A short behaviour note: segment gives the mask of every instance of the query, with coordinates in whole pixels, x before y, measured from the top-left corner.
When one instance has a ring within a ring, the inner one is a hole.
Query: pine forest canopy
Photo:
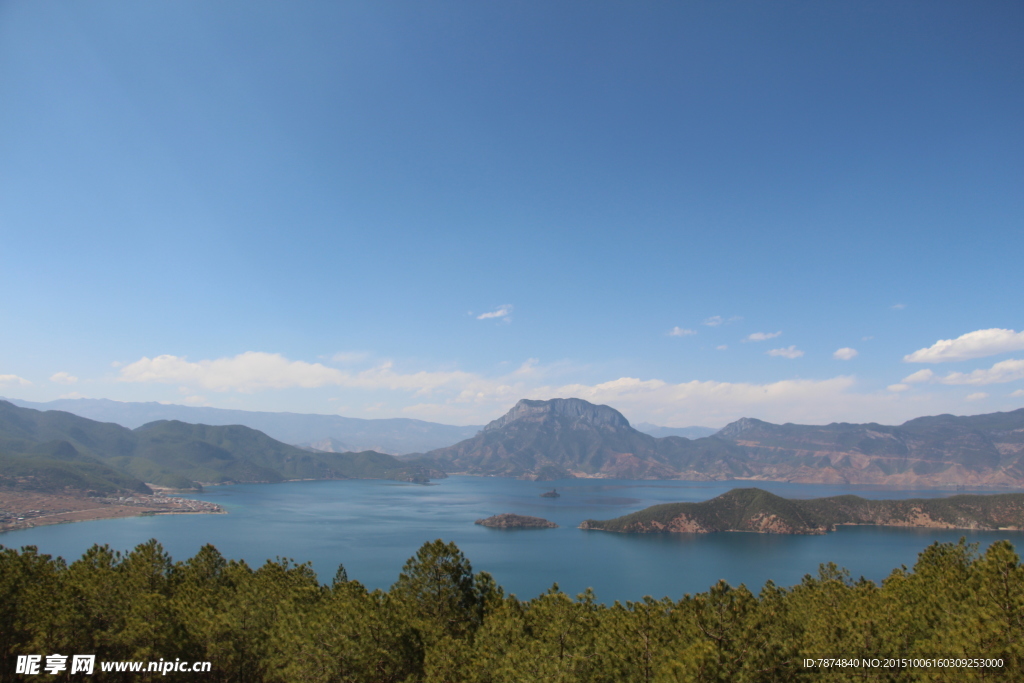
[[[605,605],[589,589],[574,599],[554,587],[528,601],[506,594],[486,572],[473,573],[470,562],[454,544],[438,540],[424,544],[406,564],[390,591],[368,591],[339,567],[330,587],[321,584],[309,565],[279,558],[254,569],[242,561],[227,560],[210,544],[187,560],[175,562],[154,539],[125,554],[97,545],[71,563],[39,553],[34,547],[0,550],[0,660],[4,680],[11,680],[17,655],[39,653],[94,653],[99,661],[174,659],[212,662],[213,670],[203,680],[237,683],[452,681],[508,683],[524,681],[623,683],[658,681],[847,681],[850,669],[805,664],[805,660],[826,657],[897,659],[896,663],[856,671],[878,681],[984,680],[1017,681],[1024,664],[1024,570],[1011,544],[1000,540],[979,556],[976,545],[937,543],[924,549],[913,569],[897,568],[880,584],[857,579],[830,563],[789,589],[767,582],[758,593],[722,582],[699,594]],[[935,658],[996,660],[988,666],[913,666],[909,661]],[[129,681],[134,674],[98,673],[96,681]]]

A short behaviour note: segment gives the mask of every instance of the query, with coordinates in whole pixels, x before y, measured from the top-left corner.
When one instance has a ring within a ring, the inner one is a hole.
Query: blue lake
[[[657,503],[707,500],[747,482],[579,480],[544,482],[457,476],[423,485],[374,480],[328,481],[213,487],[196,497],[223,505],[229,515],[181,515],[132,518],[58,525],[0,534],[0,543],[8,547],[35,545],[42,552],[74,560],[95,542],[125,551],[153,537],[178,561],[194,555],[203,544],[212,543],[227,557],[246,560],[252,567],[278,556],[311,562],[322,582],[329,582],[341,562],[351,577],[371,588],[387,588],[396,580],[403,564],[424,542],[439,538],[456,543],[477,570],[489,571],[506,590],[527,599],[547,590],[555,582],[572,595],[592,586],[601,602],[637,600],[646,595],[673,597],[704,591],[721,578],[733,585],[743,583],[756,592],[768,579],[788,587],[829,560],[849,570],[852,576],[879,581],[900,565],[912,566],[919,552],[934,541],[953,542],[964,536],[984,549],[998,539],[1009,539],[1019,551],[1024,532],[984,532],[864,527],[845,527],[824,536],[788,536],[742,533],[628,535],[576,529],[582,519],[610,519]],[[949,496],[953,491],[902,491],[880,488],[758,482],[756,486],[790,498],[808,498],[851,493],[874,499]],[[544,517],[560,525],[556,530],[497,530],[474,525],[476,519],[506,512]],[[554,486],[563,495],[555,500],[539,496]]]

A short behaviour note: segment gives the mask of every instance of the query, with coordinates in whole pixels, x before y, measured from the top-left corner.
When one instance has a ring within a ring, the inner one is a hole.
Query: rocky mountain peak
[[[741,418],[720,429],[715,435],[723,438],[736,439],[740,437],[743,433],[763,427],[769,424],[757,419],[751,418]]]
[[[536,400],[522,399],[507,413],[502,417],[489,423],[483,431],[496,430],[517,421],[539,422],[552,417],[564,417],[573,418],[597,426],[605,426],[615,428],[629,428],[630,424],[622,414],[609,406],[593,404],[578,398],[558,398],[547,400]]]

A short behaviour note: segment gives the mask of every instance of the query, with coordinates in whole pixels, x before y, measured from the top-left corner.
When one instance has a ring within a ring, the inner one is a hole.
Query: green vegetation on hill
[[[824,531],[824,524],[818,516],[798,504],[802,501],[792,501],[756,488],[734,489],[711,500],[695,503],[672,503],[653,506],[637,512],[607,521],[587,520],[580,526],[589,529],[626,532],[667,531],[675,530],[708,532],[721,531],[750,530],[750,521],[763,516],[770,516],[778,522],[779,528],[798,530],[793,532],[815,533]],[[686,520],[687,524],[679,525],[679,519]],[[673,529],[674,524],[684,527]]]
[[[97,494],[107,495],[122,491],[130,491],[140,493],[151,493],[150,489],[142,482],[120,473],[101,463],[85,462],[72,462],[44,457],[9,456],[0,454],[0,487],[40,492],[62,492],[69,489],[76,491],[91,491]]]
[[[941,498],[886,500],[868,500],[852,495],[797,501],[803,508],[811,511],[830,525],[851,524],[909,525],[929,525],[928,519],[936,525],[972,529],[1024,529],[1024,493],[1007,493],[1003,494],[967,494]],[[922,518],[928,518],[922,524]]]
[[[284,444],[248,427],[195,425],[174,421],[157,421],[131,431],[112,423],[101,423],[58,411],[41,412],[0,402],[0,485],[54,492],[68,488],[106,493],[118,490],[146,491],[144,482],[175,488],[197,488],[203,483],[277,482],[292,479],[381,478],[425,482],[433,473],[423,466],[401,462],[389,455],[372,452],[354,453],[321,453],[307,451]]]
[[[545,519],[533,516],[518,515],[511,513],[503,513],[483,519],[476,520],[475,524],[493,528],[510,529],[528,529],[557,528],[558,525]]]
[[[744,417],[720,430],[714,438],[740,445],[751,468],[768,468],[778,474],[780,467],[788,468],[789,480],[816,481],[824,470],[832,473],[820,481],[844,480],[855,483],[886,483],[905,486],[913,482],[930,486],[956,483],[974,485],[1024,485],[1024,410],[973,416],[942,415],[918,418],[897,426],[840,423],[818,426],[791,424],[778,425]]]
[[[587,520],[580,526],[587,529],[637,533],[671,531],[697,532],[744,531],[807,534],[823,533],[843,524],[866,524],[984,529],[1024,529],[1024,494],[960,495],[944,498],[889,500],[870,500],[851,495],[805,500],[786,499],[758,488],[732,489],[710,501],[662,504],[607,521]]]
[[[21,680],[14,670],[20,654],[88,653],[97,656],[93,679],[99,683],[153,680],[247,683],[335,682],[342,683],[521,683],[526,680],[565,683],[747,683],[879,681],[910,683],[921,681],[1019,681],[1024,662],[1024,568],[1010,543],[998,541],[982,554],[966,543],[929,545],[911,569],[895,569],[880,585],[863,579],[857,581],[831,563],[788,589],[769,582],[757,593],[722,582],[699,594],[605,605],[589,590],[573,599],[555,587],[528,601],[506,594],[486,572],[476,573],[456,545],[438,540],[422,545],[389,591],[367,590],[340,566],[331,585],[322,585],[309,566],[280,558],[253,569],[244,562],[224,559],[210,544],[185,561],[174,561],[154,539],[123,555],[98,545],[70,564],[27,547],[19,551],[0,548],[0,680]],[[101,662],[158,660],[212,663],[209,673],[138,674],[102,671]],[[819,660],[836,656],[848,660],[846,667]]]
[[[364,419],[335,415],[248,411],[147,402],[143,403],[80,398],[76,399],[60,399],[44,403],[10,400],[17,406],[44,411],[64,411],[96,421],[116,423],[130,429],[159,420],[176,420],[187,423],[225,426],[243,425],[262,432],[279,441],[290,444],[317,442],[333,438],[347,445],[342,448],[322,449],[337,452],[356,452],[369,449],[392,454],[423,452],[452,444],[472,436],[479,430],[480,426],[453,426],[406,418]]]

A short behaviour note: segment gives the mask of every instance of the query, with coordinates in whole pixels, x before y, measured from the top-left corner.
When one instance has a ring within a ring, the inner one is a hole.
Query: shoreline
[[[0,490],[0,533],[58,524],[130,517],[173,514],[228,514],[221,506],[210,502],[184,498],[170,497],[159,492],[154,494],[137,494],[103,497],[80,494],[34,492],[30,491]]]
[[[719,478],[658,477],[654,478],[627,479],[602,473],[569,472],[574,476],[564,479],[539,479],[530,475],[506,476],[489,473],[459,471],[461,472],[446,472],[447,476],[462,476],[484,478],[511,479],[536,482],[612,480],[646,482],[690,482],[702,484],[726,484],[732,482],[773,483],[818,486],[844,486],[874,490],[911,491],[951,491],[967,494],[974,492],[986,493],[996,490],[1006,493],[1024,492],[1024,482],[1019,485],[1004,482],[989,484],[970,484],[944,483],[940,484],[914,483],[907,484],[858,481],[820,481],[795,478],[769,478],[762,476]]]
[[[653,531],[623,530],[587,526],[588,519],[583,521],[576,529],[588,531],[597,531],[630,535],[681,534],[708,535],[722,533],[741,533],[786,536],[824,536],[835,532],[840,527],[871,527],[893,529],[932,529],[948,531],[1008,532],[1024,532],[1024,527],[1016,527],[948,526],[936,524],[874,523],[862,523],[852,522],[836,523],[833,529],[785,532],[767,531],[752,529],[728,529],[694,530],[681,531],[668,529],[661,529]]]

